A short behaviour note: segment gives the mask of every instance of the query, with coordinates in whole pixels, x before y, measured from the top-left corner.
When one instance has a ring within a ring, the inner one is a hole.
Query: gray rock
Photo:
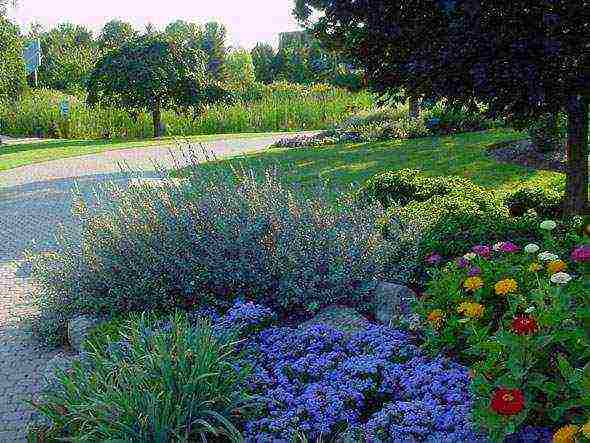
[[[320,311],[310,320],[299,326],[301,327],[305,327],[317,324],[325,324],[343,332],[349,335],[351,335],[370,326],[370,322],[354,309],[346,307],[333,306],[329,306]]]
[[[68,342],[73,349],[77,352],[81,351],[83,342],[85,341],[91,329],[101,324],[103,320],[98,318],[87,315],[80,315],[69,320],[67,326],[67,336]]]
[[[58,380],[60,371],[67,372],[71,370],[74,362],[78,358],[76,354],[71,353],[61,352],[48,361],[42,376],[40,388],[41,392],[55,391],[59,386]]]
[[[386,282],[379,282],[376,286],[372,298],[372,303],[374,307],[375,318],[387,326],[394,327],[403,325],[408,326],[415,326],[416,318],[412,311],[411,306],[412,302],[416,299],[417,295],[413,290],[405,286]]]

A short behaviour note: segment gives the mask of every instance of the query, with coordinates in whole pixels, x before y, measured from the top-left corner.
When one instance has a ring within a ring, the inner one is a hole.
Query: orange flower
[[[576,435],[580,429],[574,425],[567,425],[558,429],[555,433],[553,437],[553,443],[574,443]]]
[[[471,276],[473,277],[469,277],[464,281],[463,286],[468,290],[474,292],[479,289],[483,287],[484,284],[482,279],[480,277],[476,276]]]
[[[518,290],[518,286],[517,282],[513,279],[509,278],[510,279],[505,279],[500,281],[495,284],[495,290],[496,294],[501,295],[505,295],[516,292]]]
[[[552,275],[563,271],[567,268],[567,264],[562,260],[555,260],[548,263],[547,268],[548,272]]]
[[[471,302],[465,302],[461,303],[457,309],[457,312],[461,314],[461,313],[470,318],[480,318],[484,315],[485,307],[479,303]]]
[[[428,321],[432,323],[432,326],[436,329],[440,328],[441,327],[443,322],[444,322],[444,314],[441,309],[436,309],[429,313],[429,314],[427,318]]]

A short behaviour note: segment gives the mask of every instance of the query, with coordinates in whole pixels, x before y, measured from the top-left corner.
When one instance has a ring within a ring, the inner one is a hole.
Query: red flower
[[[514,318],[512,322],[512,328],[513,332],[519,335],[524,335],[531,334],[537,331],[538,325],[536,321],[532,316],[525,315],[521,315]]]
[[[495,392],[492,398],[491,405],[491,409],[498,414],[510,416],[518,414],[524,409],[525,401],[523,392],[518,389],[499,388]]]

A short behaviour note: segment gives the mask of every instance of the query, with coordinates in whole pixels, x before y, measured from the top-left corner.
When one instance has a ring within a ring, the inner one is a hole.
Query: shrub
[[[548,153],[559,149],[565,145],[567,126],[565,115],[562,114],[556,115],[547,114],[529,123],[528,130],[528,134],[534,146],[541,152]]]
[[[460,195],[479,204],[482,208],[487,208],[489,203],[493,198],[491,193],[474,184],[469,180],[461,177],[449,176],[432,177],[424,175],[419,170],[404,169],[397,171],[390,171],[378,174],[368,180],[358,191],[358,198],[362,201],[378,201],[386,209],[395,204],[404,206],[412,202],[423,202],[435,196]]]
[[[472,389],[478,398],[474,416],[479,424],[489,432],[493,441],[501,441],[505,435],[513,433],[524,423],[556,428],[565,423],[575,422],[582,424],[590,412],[590,374],[587,365],[590,360],[590,306],[587,295],[590,269],[582,254],[556,254],[560,240],[552,234],[545,234],[545,240],[539,245],[518,245],[507,241],[494,245],[477,245],[457,261],[432,270],[432,280],[425,295],[416,305],[418,314],[424,319],[426,347],[438,356],[441,351],[471,365],[475,376]],[[590,244],[578,235],[577,244]]]
[[[23,47],[20,35],[19,28],[4,17],[0,15],[0,58],[2,62],[0,66],[0,101],[11,99],[16,95],[20,94],[27,86],[26,79],[25,63],[22,55]]]
[[[246,361],[254,369],[248,383],[251,394],[259,399],[258,407],[249,414],[245,425],[246,437],[251,441],[291,441],[302,434],[307,441],[334,440],[332,436],[348,436],[358,441],[387,441],[391,437],[396,441],[477,441],[477,436],[470,425],[469,415],[471,400],[468,389],[470,380],[466,369],[445,359],[428,360],[421,355],[414,341],[407,333],[380,326],[371,326],[350,336],[324,325],[313,325],[300,329],[276,328],[265,330],[251,340],[245,348]]]
[[[534,210],[540,215],[547,218],[552,218],[559,217],[562,212],[562,202],[564,198],[564,192],[539,186],[523,187],[508,194],[504,201],[513,216],[520,216],[530,210]]]
[[[397,237],[411,237],[411,232],[389,231],[389,240],[383,240],[373,227],[381,212],[377,207],[361,208],[348,201],[333,204],[331,190],[321,187],[305,191],[285,186],[276,172],[269,171],[261,177],[250,171],[194,167],[192,174],[184,184],[173,182],[159,188],[144,186],[125,191],[114,185],[105,190],[104,197],[91,207],[78,197],[75,209],[82,225],[81,241],[63,234],[60,239],[61,250],[55,254],[29,255],[33,265],[33,275],[39,286],[36,301],[41,313],[39,326],[57,320],[62,321],[78,313],[90,313],[111,315],[127,311],[162,310],[200,306],[227,307],[237,298],[257,300],[283,313],[311,313],[318,308],[337,303],[352,305],[360,303],[372,288],[375,277],[403,283],[415,263],[412,242],[402,244]]]
[[[36,407],[52,424],[46,435],[55,438],[128,441],[170,441],[181,439],[206,441],[210,437],[225,438],[232,441],[240,441],[240,433],[232,423],[239,405],[244,399],[241,389],[241,382],[246,374],[235,366],[236,357],[232,343],[221,342],[214,336],[210,325],[202,322],[192,329],[182,315],[175,315],[165,328],[159,328],[157,323],[144,317],[126,322],[121,331],[122,340],[110,342],[106,348],[89,344],[81,362],[75,363],[71,372],[59,374],[59,389],[44,393]]]

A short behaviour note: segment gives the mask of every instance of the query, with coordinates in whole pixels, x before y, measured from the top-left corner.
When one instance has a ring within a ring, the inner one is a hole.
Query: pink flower
[[[518,252],[520,249],[520,247],[513,243],[509,242],[504,242],[500,248],[500,249],[502,252],[511,253]]]
[[[490,258],[491,254],[491,249],[489,246],[485,245],[477,245],[472,248],[472,251],[481,257],[486,258]]]
[[[431,265],[435,265],[441,262],[442,261],[442,257],[440,254],[436,253],[432,253],[425,259],[427,263]]]
[[[590,245],[583,245],[577,247],[572,251],[571,255],[571,259],[576,262],[590,262]]]

